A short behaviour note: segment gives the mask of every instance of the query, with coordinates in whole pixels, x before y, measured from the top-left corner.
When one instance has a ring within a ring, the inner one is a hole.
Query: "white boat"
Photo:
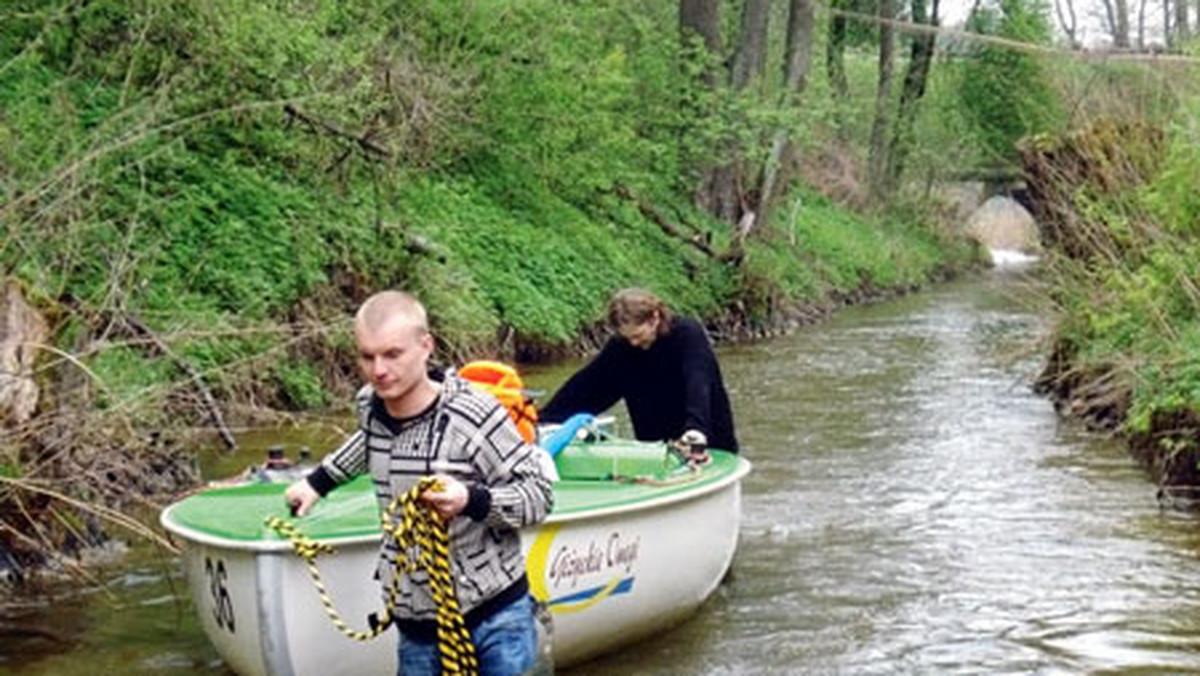
[[[663,444],[605,440],[573,443],[555,458],[560,478],[555,484],[555,507],[546,522],[522,531],[531,592],[549,607],[553,618],[552,647],[556,666],[567,666],[657,633],[691,614],[714,591],[730,564],[737,546],[740,517],[740,481],[751,468],[741,456],[711,450],[711,462],[694,469]],[[223,659],[240,676],[326,676],[330,674],[395,674],[396,631],[388,631],[372,642],[356,642],[341,635],[327,616],[302,559],[263,522],[268,515],[288,518],[282,495],[286,483],[261,483],[207,491],[169,506],[161,515],[162,526],[184,543],[187,579],[202,625]],[[367,615],[382,608],[378,582],[374,580],[380,540],[378,507],[367,476],[331,492],[306,518],[292,521],[307,535],[334,546],[337,552],[317,559],[327,590],[349,624],[365,629]]]

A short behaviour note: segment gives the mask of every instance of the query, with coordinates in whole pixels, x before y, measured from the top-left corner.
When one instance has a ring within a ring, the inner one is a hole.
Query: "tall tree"
[[[746,0],[743,9],[741,30],[730,65],[729,81],[731,90],[736,93],[742,92],[753,81],[763,74],[765,67],[771,4],[771,0]],[[736,223],[742,216],[744,209],[744,161],[736,139],[731,139],[725,143],[724,158],[727,162],[710,173],[698,196],[698,200],[710,213],[730,223]]]
[[[1080,49],[1080,44],[1077,38],[1077,29],[1078,23],[1073,0],[1054,0],[1054,6],[1056,15],[1059,21],[1060,27],[1068,39],[1069,44],[1072,49]],[[1139,23],[1139,42],[1141,39],[1141,23]],[[1141,5],[1144,10],[1145,0],[1141,0]],[[1140,16],[1144,17],[1144,11]]]
[[[690,90],[691,95],[684,100],[685,115],[691,122],[696,123],[714,114],[712,96],[721,81],[719,62],[721,51],[720,26],[720,0],[679,0],[679,26],[684,72],[698,76],[698,88]],[[701,178],[693,196],[700,207],[713,211],[714,183],[718,172],[710,156],[711,148],[706,148],[697,156],[690,157]],[[690,141],[685,139],[684,146],[690,145]],[[691,131],[684,130],[685,137]]]
[[[912,36],[910,56],[902,86],[895,127],[886,159],[886,172],[884,190],[890,192],[899,187],[907,158],[913,144],[913,131],[920,101],[925,91],[934,56],[936,33],[931,31]],[[913,23],[920,25],[927,24],[932,27],[938,26],[938,0],[932,0],[931,11],[927,12],[926,0],[911,0],[911,15]]]
[[[730,82],[735,91],[741,91],[752,79],[761,75],[765,67],[766,51],[769,25],[771,0],[746,0],[744,6],[739,40],[731,63]]]
[[[1130,48],[1128,0],[1104,0],[1105,11],[1114,47],[1119,48]]]
[[[985,44],[974,48],[975,56],[964,64],[959,93],[964,113],[975,125],[982,148],[996,165],[1012,162],[1017,158],[1016,144],[1021,138],[1058,127],[1064,120],[1061,100],[1055,93],[1043,61],[1035,55],[1001,45]],[[984,9],[968,21],[968,30],[1017,42],[1046,45],[1051,43],[1053,32],[1047,7],[1039,0],[1000,0],[998,9]]]
[[[1136,43],[1138,51],[1145,51],[1146,47],[1145,38],[1145,24],[1147,0],[1139,0],[1139,5],[1137,31],[1137,41]]]
[[[785,94],[793,103],[798,101],[800,94],[804,91],[811,63],[812,42],[814,23],[814,6],[810,0],[790,0],[786,38],[786,44],[783,77]]]
[[[1163,24],[1163,45],[1171,48],[1174,44],[1172,32],[1172,26],[1170,6],[1170,0],[1163,0],[1162,10]]]
[[[894,62],[894,44],[895,40],[893,22],[895,15],[893,0],[879,0],[877,13],[880,19],[877,87],[875,105],[875,112],[868,154],[868,180],[873,201],[882,201],[885,191],[887,139],[890,126],[891,96]]]
[[[836,100],[843,101],[849,99],[849,85],[845,69],[844,56],[848,33],[848,21],[845,15],[840,12],[850,7],[850,0],[832,0],[831,6],[832,10],[829,15],[828,36],[826,46],[826,69],[832,91]]]
[[[811,0],[790,0],[786,35],[782,103],[788,108],[799,105],[800,97],[805,88],[811,63],[814,21],[814,8]],[[759,189],[757,215],[743,219],[739,226],[738,236],[743,239],[756,224],[767,221],[787,149],[790,143],[787,127],[781,127],[774,135],[769,155],[763,170],[763,176]]]
[[[1128,0],[1103,0],[1105,24],[1112,38],[1114,47],[1121,48],[1126,48],[1130,47],[1129,31]]]
[[[1177,45],[1181,45],[1188,40],[1190,36],[1189,17],[1188,13],[1189,9],[1187,0],[1175,0],[1175,20],[1174,33]]]

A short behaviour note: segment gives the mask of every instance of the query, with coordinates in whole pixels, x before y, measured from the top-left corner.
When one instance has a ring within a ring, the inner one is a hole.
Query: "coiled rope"
[[[303,560],[327,614],[334,625],[345,636],[358,641],[366,641],[377,637],[394,622],[401,574],[414,572],[419,568],[426,570],[432,595],[437,608],[437,634],[441,665],[444,673],[464,676],[478,676],[478,664],[474,647],[456,596],[450,563],[448,525],[438,513],[418,499],[426,491],[440,492],[445,487],[433,477],[424,477],[406,493],[395,498],[383,512],[383,531],[395,540],[398,550],[392,583],[388,585],[382,621],[373,614],[369,620],[370,628],[362,631],[351,628],[342,618],[322,580],[316,561],[317,555],[334,552],[333,548],[301,533],[293,524],[277,517],[267,517],[264,524],[291,542],[296,554]],[[410,559],[406,552],[417,550],[416,556]]]

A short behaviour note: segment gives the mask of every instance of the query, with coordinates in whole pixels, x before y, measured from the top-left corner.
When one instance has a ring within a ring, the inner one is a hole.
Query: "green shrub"
[[[1016,157],[1016,141],[1027,136],[1057,128],[1061,119],[1060,103],[1054,94],[1044,67],[1037,56],[1006,46],[989,44],[978,49],[974,59],[962,71],[961,94],[963,108],[974,121],[984,144],[998,161],[1011,160]],[[969,26],[974,31],[1028,43],[1048,44],[1052,35],[1046,6],[1039,0],[1000,0],[996,6],[986,6],[974,15]]]
[[[670,3],[497,1],[479,4],[395,0],[181,3],[170,0],[98,0],[68,6],[48,0],[16,0],[0,25],[0,227],[0,265],[62,311],[58,346],[78,350],[127,315],[140,318],[218,394],[303,409],[321,405],[339,370],[307,362],[300,355],[345,355],[345,334],[317,330],[298,347],[293,326],[340,321],[364,295],[387,287],[409,288],[424,298],[449,359],[471,356],[510,336],[560,346],[597,321],[612,290],[633,284],[654,289],[682,313],[705,317],[721,315],[739,298],[761,320],[780,302],[817,299],[825,291],[909,283],[937,265],[918,229],[884,224],[804,193],[796,219],[767,225],[750,241],[743,268],[707,256],[664,231],[642,212],[645,205],[719,253],[730,247],[731,227],[708,216],[692,199],[698,167],[722,161],[731,151],[757,162],[767,133],[785,125],[801,147],[815,147],[846,112],[854,129],[868,130],[871,116],[861,106],[833,106],[822,83],[804,107],[779,108],[774,76],[741,93],[698,87],[681,62],[676,10]],[[97,400],[110,407],[146,392],[172,393],[187,383],[177,362],[116,341],[86,361],[108,388]],[[874,65],[862,52],[851,52],[847,66],[856,93],[870,91]]]
[[[309,410],[321,408],[328,403],[326,391],[320,378],[311,364],[283,360],[276,363],[274,367],[274,375],[281,392],[281,398],[294,410]]]

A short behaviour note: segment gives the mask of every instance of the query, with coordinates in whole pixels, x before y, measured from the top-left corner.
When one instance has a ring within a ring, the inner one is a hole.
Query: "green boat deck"
[[[571,444],[555,460],[561,479],[554,484],[554,504],[551,520],[639,505],[710,486],[736,475],[740,466],[738,456],[720,451],[711,451],[712,460],[697,472],[686,468],[675,454],[667,452],[665,445],[621,440]],[[287,483],[253,483],[233,487],[209,489],[173,505],[164,517],[165,524],[223,539],[246,542],[280,539],[263,524],[266,517],[275,516],[291,520],[283,496]],[[306,535],[319,539],[374,537],[380,529],[379,511],[370,477],[364,475],[334,490],[298,523]]]

